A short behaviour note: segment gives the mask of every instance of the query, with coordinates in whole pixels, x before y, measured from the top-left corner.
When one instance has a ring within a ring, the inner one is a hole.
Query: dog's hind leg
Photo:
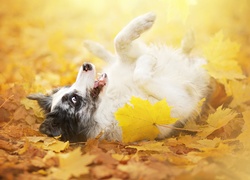
[[[159,101],[165,98],[168,104],[172,109],[171,112],[171,116],[180,119],[175,123],[167,126],[158,126],[160,133],[157,138],[162,139],[166,137],[175,136],[182,132],[174,128],[183,128],[186,121],[190,116],[193,111],[192,107],[193,107],[192,97],[189,96],[185,91],[185,89],[179,88],[175,83],[170,80],[168,82],[164,81],[164,78],[155,77],[155,72],[157,72],[157,58],[152,55],[148,54],[144,54],[137,59],[136,66],[134,70],[133,79],[136,84],[149,96],[147,97],[152,97],[154,100]]]
[[[190,54],[190,53],[194,47],[195,45],[195,36],[193,31],[191,30],[189,30],[184,37],[181,43],[181,49],[184,54]]]
[[[100,44],[93,41],[87,40],[85,40],[84,43],[85,48],[90,52],[99,58],[109,63],[112,63],[114,61],[115,57],[112,53],[107,50]]]
[[[184,117],[184,118],[188,117],[193,108],[196,101],[193,100],[197,99],[192,97],[185,88],[186,87],[172,79],[167,77],[163,77],[156,75],[159,67],[157,67],[157,58],[150,54],[144,54],[137,59],[136,64],[133,75],[133,79],[136,84],[148,95],[152,97],[156,100],[166,99],[170,106],[175,106],[173,112],[174,117]],[[190,106],[186,107],[189,103]]]
[[[141,87],[145,88],[145,84],[146,86],[148,82],[151,81],[153,74],[153,70],[157,62],[157,59],[151,55],[149,54],[144,54],[137,59],[135,68],[134,70],[133,79],[136,83],[137,84]]]
[[[158,100],[162,100],[162,99],[166,98],[166,93],[170,95],[170,97],[174,97],[171,95],[175,95],[175,89],[172,89],[171,85],[170,87],[166,89],[164,85],[162,83],[161,79],[153,77],[156,70],[155,70],[157,62],[157,58],[150,54],[144,54],[137,59],[136,64],[133,75],[133,79],[135,83],[149,95],[153,97]]]
[[[145,14],[134,19],[126,26],[119,32],[114,41],[116,53],[123,59],[125,58],[125,59],[130,57],[130,52],[133,51],[134,48],[132,43],[135,39],[139,38],[142,33],[151,28],[155,20],[155,16],[156,17],[154,13],[150,12],[150,13]]]

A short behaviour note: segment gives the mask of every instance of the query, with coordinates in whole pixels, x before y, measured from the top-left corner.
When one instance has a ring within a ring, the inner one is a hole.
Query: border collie
[[[90,138],[94,138],[102,132],[102,138],[109,140],[113,140],[122,141],[122,135],[121,129],[114,117],[114,113],[121,107],[128,103],[131,97],[134,96],[149,100],[152,104],[165,98],[168,104],[172,107],[171,116],[180,119],[172,126],[177,126],[181,127],[188,119],[197,117],[197,107],[200,100],[208,95],[209,90],[210,78],[206,71],[201,67],[207,63],[205,59],[197,57],[191,57],[188,52],[192,49],[190,41],[183,39],[181,49],[175,49],[162,45],[149,45],[137,40],[143,32],[151,28],[155,20],[155,13],[147,13],[134,19],[118,33],[114,41],[116,54],[114,55],[107,51],[100,44],[90,41],[85,41],[85,45],[88,50],[100,58],[106,60],[108,65],[103,70],[104,73],[95,81],[96,72],[95,67],[92,63],[84,63],[80,68],[78,75],[74,84],[70,86],[59,88],[48,94],[33,94],[28,96],[28,99],[37,100],[41,108],[45,111],[46,115],[44,122],[40,126],[39,131],[49,136],[61,136],[61,140],[74,142],[79,141],[85,141]],[[164,138],[169,136],[173,130],[170,128],[158,127],[160,131],[158,138]]]

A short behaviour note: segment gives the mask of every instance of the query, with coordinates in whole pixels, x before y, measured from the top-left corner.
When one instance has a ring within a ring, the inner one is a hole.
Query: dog
[[[85,141],[90,138],[94,138],[102,132],[101,138],[118,141],[122,141],[122,131],[115,119],[114,114],[118,109],[128,103],[131,97],[134,96],[149,100],[152,104],[165,98],[169,106],[171,106],[171,116],[180,119],[172,127],[182,127],[188,119],[197,118],[197,107],[201,99],[205,98],[209,95],[210,77],[206,71],[202,66],[208,62],[203,58],[190,56],[188,52],[192,49],[184,37],[181,49],[176,49],[163,45],[147,45],[138,39],[140,35],[151,28],[155,21],[156,15],[150,12],[134,19],[118,33],[114,40],[115,50],[115,55],[109,52],[100,44],[90,41],[85,41],[85,47],[91,52],[103,60],[107,61],[107,65],[103,70],[104,73],[95,81],[96,72],[95,67],[92,63],[85,63],[81,66],[74,85],[54,89],[50,94],[32,94],[28,96],[29,99],[36,100],[47,116],[41,125],[39,131],[49,136],[61,136],[61,140],[70,142]],[[174,130],[170,128],[159,127],[160,133],[158,139],[169,137]]]

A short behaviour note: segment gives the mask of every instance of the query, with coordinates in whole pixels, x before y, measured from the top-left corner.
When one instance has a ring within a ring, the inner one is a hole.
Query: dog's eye
[[[52,127],[58,127],[59,124],[56,122],[54,121],[51,123]]]
[[[77,99],[76,96],[72,96],[71,100],[72,102],[72,103],[76,104],[77,103]]]

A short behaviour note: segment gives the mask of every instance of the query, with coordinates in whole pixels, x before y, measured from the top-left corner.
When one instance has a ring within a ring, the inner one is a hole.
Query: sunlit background
[[[113,40],[116,34],[132,19],[137,16],[147,12],[152,11],[157,14],[157,19],[155,24],[151,30],[143,35],[143,39],[147,42],[166,43],[171,46],[179,47],[182,37],[190,30],[194,31],[196,39],[196,49],[198,53],[201,49],[202,45],[210,39],[217,32],[222,31],[226,37],[240,44],[241,50],[237,60],[242,66],[244,73],[249,74],[250,70],[249,60],[250,54],[250,27],[249,23],[250,11],[250,1],[246,0],[154,0],[138,0],[134,1],[122,0],[62,0],[58,1],[44,0],[9,0],[7,1],[1,0],[0,13],[0,60],[1,64],[0,69],[0,81],[2,91],[14,83],[20,83],[27,88],[28,92],[48,89],[55,86],[68,84],[74,81],[79,65],[86,61],[94,62],[99,70],[105,63],[90,54],[83,48],[83,40],[90,39],[101,43],[108,49],[113,52]]]
[[[131,20],[137,16],[152,11],[158,16],[153,27],[141,37],[146,42],[164,43],[174,47],[180,47],[181,41],[187,32],[193,31],[196,39],[193,53],[208,58],[210,52],[215,52],[210,60],[224,60],[221,64],[216,62],[216,66],[222,65],[223,71],[214,71],[231,76],[230,70],[235,69],[232,73],[232,78],[224,78],[224,86],[220,84],[210,104],[214,109],[223,104],[230,109],[237,110],[237,117],[223,128],[217,128],[216,133],[223,139],[215,138],[215,142],[208,138],[202,140],[201,153],[191,144],[183,156],[183,147],[180,140],[173,140],[172,145],[179,145],[181,157],[172,152],[170,158],[164,154],[163,160],[168,164],[163,168],[173,173],[171,177],[175,174],[176,167],[184,168],[179,179],[200,179],[205,178],[210,179],[228,177],[235,180],[242,171],[242,179],[249,179],[250,146],[249,142],[250,112],[249,108],[250,100],[250,77],[250,0],[0,0],[0,140],[1,153],[0,173],[13,176],[12,165],[16,165],[16,173],[24,174],[25,180],[28,170],[32,176],[38,168],[45,170],[43,166],[31,166],[32,157],[38,155],[25,138],[26,142],[20,153],[20,139],[27,136],[42,136],[37,130],[44,116],[36,102],[28,100],[26,96],[32,93],[44,93],[52,88],[73,83],[76,77],[79,67],[86,61],[94,63],[99,71],[105,65],[103,61],[90,54],[83,46],[83,41],[88,39],[99,42],[112,52],[114,52],[113,41],[117,33]],[[203,49],[218,32],[224,40],[211,43],[206,54]],[[237,82],[234,74],[243,76],[240,67],[241,67],[246,78]],[[121,164],[132,170],[139,165],[129,166],[130,162]],[[192,162],[200,162],[190,166],[188,158],[192,158]],[[4,160],[2,147],[6,149],[5,156],[7,164]],[[219,125],[223,120],[222,115],[218,117]],[[156,162],[155,169],[162,165]],[[148,164],[143,155],[143,163]],[[238,44],[240,48],[238,55],[234,55],[238,52]],[[116,144],[116,148],[120,148],[120,144]],[[19,149],[11,149],[14,145]],[[27,167],[34,167],[31,171]],[[20,166],[26,170],[21,171]],[[189,137],[186,142],[191,142]],[[222,159],[222,154],[227,156]],[[213,44],[219,48],[213,48]],[[232,100],[231,104],[226,100]],[[228,63],[227,59],[233,60]],[[238,136],[241,131],[245,132]],[[241,151],[243,146],[245,151]],[[196,157],[194,153],[199,153]],[[170,166],[173,161],[174,166]]]

